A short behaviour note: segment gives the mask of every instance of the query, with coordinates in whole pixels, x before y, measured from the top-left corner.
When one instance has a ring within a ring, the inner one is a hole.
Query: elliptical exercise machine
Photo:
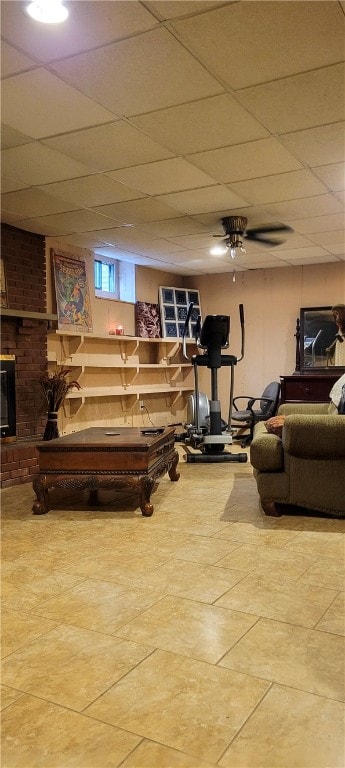
[[[247,462],[247,453],[239,453],[233,454],[225,450],[225,446],[232,444],[231,420],[233,401],[234,379],[234,366],[244,357],[244,317],[243,304],[239,305],[239,309],[241,328],[241,353],[239,357],[227,354],[222,355],[221,350],[229,347],[230,317],[223,315],[207,315],[201,327],[201,318],[199,314],[195,327],[194,335],[197,347],[203,350],[203,354],[196,354],[189,357],[186,350],[186,338],[193,307],[193,302],[189,306],[182,335],[183,341],[183,356],[192,363],[194,374],[194,393],[188,398],[186,431],[182,438],[185,445],[200,450],[200,455],[186,451],[186,461],[191,463],[204,462]],[[221,406],[218,397],[218,369],[224,366],[230,367],[230,397],[228,423],[224,422],[221,417]],[[210,368],[211,374],[211,400],[199,391],[198,372],[199,366]]]

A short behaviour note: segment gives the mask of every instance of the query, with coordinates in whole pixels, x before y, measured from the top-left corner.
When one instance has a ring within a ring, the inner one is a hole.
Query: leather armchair
[[[279,515],[288,513],[303,514],[305,510],[311,510],[333,517],[345,517],[345,416],[332,412],[328,403],[315,404],[311,403],[295,404],[288,403],[279,407],[278,415],[286,415],[281,437],[267,432],[265,423],[258,423],[255,427],[253,440],[250,447],[250,457],[263,511],[269,515]]]

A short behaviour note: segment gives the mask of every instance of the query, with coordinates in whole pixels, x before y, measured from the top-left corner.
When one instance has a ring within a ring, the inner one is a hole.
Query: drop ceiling
[[[2,66],[2,221],[25,230],[58,238],[61,244],[88,248],[97,253],[185,275],[345,261],[345,121],[345,2],[325,1],[214,2],[210,0],[121,1],[66,1],[70,14],[64,25],[40,25],[29,18],[20,0],[1,1]],[[245,240],[247,254],[211,257],[215,234],[222,234],[221,217],[237,214],[247,217],[249,226],[281,222],[292,227],[283,244],[273,247]]]

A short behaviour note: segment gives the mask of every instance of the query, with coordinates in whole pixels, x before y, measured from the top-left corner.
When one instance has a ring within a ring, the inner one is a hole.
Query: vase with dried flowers
[[[68,381],[67,377],[71,372],[70,370],[60,366],[55,372],[45,374],[39,381],[43,393],[46,401],[48,413],[47,418],[47,422],[42,440],[50,440],[59,437],[58,424],[57,422],[59,409],[63,404],[67,394],[72,388],[81,389],[80,384],[76,381]]]

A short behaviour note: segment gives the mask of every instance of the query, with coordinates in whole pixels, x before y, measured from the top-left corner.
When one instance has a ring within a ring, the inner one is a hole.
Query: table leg
[[[173,458],[171,466],[169,470],[168,471],[169,476],[172,481],[176,481],[180,478],[180,474],[177,470],[177,466],[179,461],[179,455],[177,451],[175,451],[173,455]]]
[[[49,509],[49,496],[47,487],[45,485],[44,481],[40,475],[35,475],[33,482],[33,489],[36,494],[37,499],[34,503],[32,509],[33,514],[40,515],[48,513]]]
[[[151,478],[146,476],[140,478],[140,507],[143,515],[148,517],[152,516],[154,508],[150,501],[150,497],[154,486],[154,480]]]

